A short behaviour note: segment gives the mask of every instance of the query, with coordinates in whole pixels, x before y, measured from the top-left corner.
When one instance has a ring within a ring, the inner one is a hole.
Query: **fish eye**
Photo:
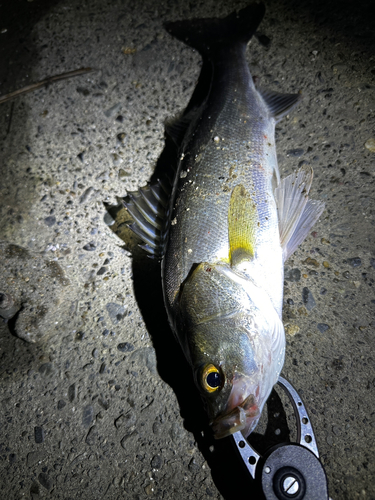
[[[219,369],[212,364],[208,364],[203,368],[202,373],[202,383],[203,387],[207,392],[212,393],[216,391],[221,388],[222,384],[222,375]]]

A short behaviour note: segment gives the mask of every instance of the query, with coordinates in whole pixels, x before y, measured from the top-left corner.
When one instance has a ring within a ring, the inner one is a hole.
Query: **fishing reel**
[[[286,379],[279,377],[278,383],[287,394],[292,404],[297,425],[297,443],[282,443],[272,447],[262,456],[257,453],[239,431],[233,434],[234,443],[248,472],[254,481],[260,483],[265,500],[329,500],[326,473],[319,459],[319,454],[316,441],[310,420],[303,402],[294,388]]]

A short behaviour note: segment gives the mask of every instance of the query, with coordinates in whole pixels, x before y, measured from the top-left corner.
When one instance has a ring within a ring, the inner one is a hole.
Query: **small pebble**
[[[132,362],[136,362],[140,366],[146,366],[149,371],[153,374],[157,374],[156,365],[156,357],[155,350],[151,347],[147,347],[136,350],[132,353],[130,359]]]
[[[39,370],[38,370],[41,375],[47,378],[48,377],[52,375],[53,373],[54,372],[52,363],[43,363],[39,368]]]
[[[53,482],[52,481],[46,473],[42,472],[41,472],[38,477],[38,480],[41,485],[48,490],[51,490],[53,486]]]
[[[78,93],[84,95],[82,96],[87,96],[91,93],[90,92],[87,88],[81,87],[77,87],[76,90]]]
[[[94,419],[94,410],[92,406],[90,405],[88,405],[83,408],[82,417],[82,424],[85,428],[89,428],[91,425]]]
[[[294,269],[290,269],[285,272],[285,280],[293,282],[297,282],[300,281],[301,277],[301,272],[299,269],[295,268]]]
[[[85,441],[89,446],[93,446],[96,442],[99,436],[99,433],[96,425],[93,425],[89,430]]]
[[[75,334],[75,340],[78,341],[82,341],[85,337],[85,332],[80,331]]]
[[[190,461],[188,465],[188,468],[190,472],[198,472],[200,469],[200,467],[198,463],[197,463],[195,458],[193,457]]]
[[[104,171],[97,175],[96,180],[108,181],[110,177],[110,173],[107,169],[107,171]]]
[[[34,428],[34,438],[36,443],[39,444],[44,442],[44,431],[42,427],[37,426],[35,427]]]
[[[58,410],[62,410],[66,405],[66,402],[63,400],[59,400],[57,404],[57,408]]]
[[[303,155],[304,154],[304,150],[301,148],[297,148],[295,149],[291,149],[286,151],[286,154],[290,156],[297,157],[299,157]]]
[[[134,350],[134,346],[131,344],[127,342],[123,343],[121,343],[117,345],[117,349],[121,352],[130,352]]]
[[[317,268],[320,266],[319,262],[315,259],[309,257],[302,263]]]
[[[124,132],[120,132],[122,133],[117,134],[117,140],[120,144],[124,144],[125,138],[126,138],[126,134]]]
[[[131,174],[131,169],[125,170],[122,168],[120,168],[118,172],[118,175],[119,179],[123,179],[130,176]]]
[[[160,469],[163,463],[163,461],[160,455],[156,455],[152,458],[151,463],[151,467],[155,469]]]
[[[361,266],[361,259],[358,257],[354,257],[356,258],[351,258],[346,261],[353,267],[357,267]]]
[[[94,188],[92,187],[90,187],[86,189],[80,197],[79,199],[79,203],[82,204],[87,202],[90,197],[94,192]]]
[[[317,326],[318,330],[322,333],[323,333],[329,329],[330,327],[329,325],[322,323],[318,323]]]
[[[70,385],[68,389],[68,398],[70,402],[74,402],[72,401],[76,398],[77,392],[75,383],[74,383]]]
[[[109,303],[105,305],[109,316],[113,324],[117,324],[126,316],[125,307],[119,304],[115,303]]]
[[[45,224],[49,227],[53,226],[56,222],[56,217],[54,216],[49,216],[44,219]]]
[[[88,251],[92,251],[96,250],[96,244],[93,242],[89,242],[89,243],[83,246],[83,250]]]
[[[184,429],[176,422],[175,421],[172,425],[172,426],[169,433],[172,439],[175,443],[181,442],[182,439],[184,435]]]
[[[304,287],[302,292],[302,296],[303,302],[304,303],[307,310],[310,311],[316,306],[316,303],[311,291],[306,287]]]
[[[154,491],[154,486],[151,482],[149,485],[144,488],[146,494],[149,495],[153,495]]]
[[[156,421],[155,421],[152,428],[154,434],[157,435],[161,434],[162,426],[160,422]]]
[[[375,153],[375,138],[369,138],[365,143],[365,147],[370,151],[374,153]]]
[[[83,164],[84,161],[84,153],[86,152],[82,152],[78,154],[77,157]]]

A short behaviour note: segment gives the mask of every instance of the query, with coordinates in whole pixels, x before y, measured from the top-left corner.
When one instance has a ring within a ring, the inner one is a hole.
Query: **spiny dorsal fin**
[[[308,196],[313,177],[313,171],[311,167],[303,168],[283,179],[275,190],[275,198],[278,210],[280,240],[283,251],[283,256],[284,262],[289,258],[306,237],[313,226],[324,210],[324,203],[319,201],[309,200]]]
[[[229,259],[232,266],[234,266],[243,260],[248,260],[253,258],[255,253],[257,220],[257,212],[256,205],[251,196],[246,190],[243,185],[237,185],[232,192],[230,200],[228,218],[229,252]]]
[[[298,103],[302,96],[300,93],[296,94],[284,94],[272,91],[265,90],[258,88],[257,89],[264,100],[272,116],[275,118],[276,122],[280,121],[283,117],[287,115]]]
[[[156,258],[161,258],[164,254],[167,235],[168,231],[169,213],[169,197],[172,189],[169,179],[167,177],[155,183],[146,185],[137,191],[131,192],[123,199],[123,204],[133,218],[135,222],[129,225],[133,232],[139,236],[144,242],[143,249]]]

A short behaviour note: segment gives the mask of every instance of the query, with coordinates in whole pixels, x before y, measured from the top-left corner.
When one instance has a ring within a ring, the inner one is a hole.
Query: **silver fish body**
[[[253,4],[237,14],[233,14],[222,20],[203,20],[183,21],[167,25],[167,31],[201,51],[205,65],[210,67],[210,80],[207,94],[198,108],[185,113],[189,120],[180,148],[180,159],[171,188],[169,203],[164,212],[167,235],[163,244],[162,278],[165,303],[171,325],[192,367],[196,383],[203,397],[215,436],[220,438],[239,430],[246,436],[255,428],[264,405],[282,369],[285,350],[285,336],[281,318],[282,309],[284,260],[292,253],[321,213],[323,206],[306,199],[312,177],[311,171],[300,172],[281,182],[277,164],[274,133],[276,122],[298,101],[298,95],[284,95],[261,91],[255,87],[245,56],[246,45],[264,15],[263,4]],[[139,208],[133,195],[134,204],[126,204],[136,217]],[[138,217],[136,230],[142,237],[142,219]]]

